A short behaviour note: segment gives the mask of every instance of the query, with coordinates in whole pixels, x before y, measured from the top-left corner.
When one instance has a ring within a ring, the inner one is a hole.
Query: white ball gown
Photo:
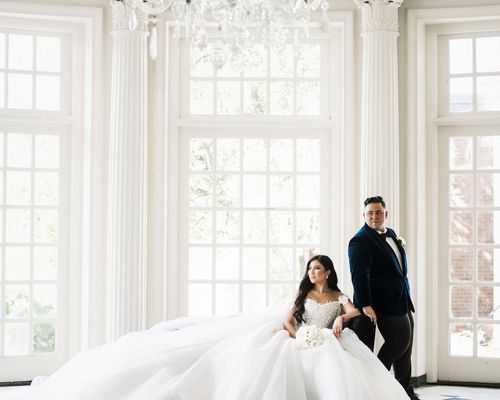
[[[287,307],[274,307],[263,312],[224,318],[200,319],[183,318],[159,324],[149,330],[128,334],[113,342],[89,351],[79,353],[43,382],[18,395],[10,395],[1,399],[66,400],[301,400],[398,400],[408,399],[405,391],[374,355],[357,337],[354,332],[346,328],[339,341],[327,327],[340,313],[342,299],[321,304],[306,298],[304,318],[306,323],[298,333],[298,339],[292,339],[281,325]],[[306,338],[303,332],[313,334]]]

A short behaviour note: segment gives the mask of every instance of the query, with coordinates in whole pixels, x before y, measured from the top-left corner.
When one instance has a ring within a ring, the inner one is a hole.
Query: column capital
[[[398,9],[403,1],[404,0],[353,0],[361,10],[362,14],[362,20],[361,27],[362,33],[375,32],[392,32],[398,34],[399,32],[398,13]]]
[[[136,26],[134,30],[141,32],[148,32],[149,16],[137,8],[127,7],[124,1],[115,0],[111,0],[112,16],[112,32],[127,30],[131,30],[132,23]]]

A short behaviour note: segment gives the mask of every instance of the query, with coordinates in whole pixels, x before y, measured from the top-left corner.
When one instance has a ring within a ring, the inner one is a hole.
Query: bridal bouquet
[[[299,349],[303,350],[322,345],[327,339],[327,336],[323,330],[319,328],[315,325],[303,325],[297,330],[296,334],[296,338],[298,345]]]

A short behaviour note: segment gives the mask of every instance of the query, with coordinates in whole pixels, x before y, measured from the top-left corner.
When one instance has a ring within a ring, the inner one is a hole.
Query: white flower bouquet
[[[328,338],[326,332],[315,325],[303,325],[296,331],[296,338],[298,346],[300,350],[308,349],[322,345]]]

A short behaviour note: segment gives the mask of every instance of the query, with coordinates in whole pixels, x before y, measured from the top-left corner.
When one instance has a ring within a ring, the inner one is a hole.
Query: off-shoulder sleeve
[[[343,294],[338,298],[338,302],[339,301],[341,305],[343,305],[349,302],[350,300],[348,296],[344,294]]]

